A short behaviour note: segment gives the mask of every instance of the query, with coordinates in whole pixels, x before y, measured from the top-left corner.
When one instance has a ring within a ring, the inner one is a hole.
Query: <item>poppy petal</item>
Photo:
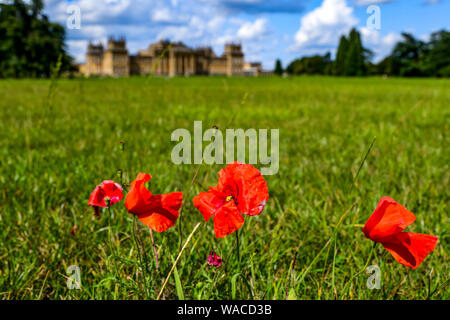
[[[129,213],[139,214],[144,212],[146,207],[150,202],[152,195],[152,193],[145,187],[145,183],[151,179],[151,174],[139,173],[137,177],[131,184],[130,189],[126,197],[125,201],[125,205]]]
[[[215,193],[229,195],[237,196],[239,192],[238,187],[234,179],[234,175],[235,167],[242,164],[238,162],[234,162],[229,164],[218,172],[219,178],[217,186],[211,188]]]
[[[118,202],[123,199],[123,196],[122,187],[118,184],[113,181],[109,180],[103,181],[100,186],[101,188],[104,192],[107,197],[109,197],[110,201],[110,205],[112,205]]]
[[[437,237],[430,235],[406,232],[402,232],[384,240],[382,243],[385,249],[389,251],[395,259],[398,262],[408,267],[415,269],[419,266],[429,253],[434,250],[439,237]]]
[[[97,186],[93,191],[90,196],[88,204],[89,206],[100,207],[107,207],[105,202],[104,200],[105,194],[101,187],[99,186]]]
[[[383,238],[391,236],[401,232],[408,226],[414,222],[416,218],[413,213],[408,210],[403,206],[399,204],[394,200],[388,197],[382,197],[375,210],[364,226],[363,231],[366,237],[375,241],[381,241]]]
[[[151,175],[143,173],[139,173],[136,179],[132,182],[129,193],[127,195],[125,201],[125,205],[129,213],[136,214],[141,221],[150,228],[158,232],[163,232],[174,225],[179,215],[179,210],[181,207],[183,196],[183,192],[176,192],[159,195],[154,195],[145,187],[145,183],[151,179]]]
[[[88,205],[96,207],[107,207],[106,198],[109,198],[109,205],[113,205],[123,199],[122,187],[118,184],[113,181],[109,180],[104,180],[101,184],[97,186],[91,194],[89,200]]]
[[[159,232],[163,232],[170,228],[174,226],[176,221],[179,216],[179,210],[181,206],[183,197],[183,192],[175,192],[166,194],[152,196],[150,200],[151,204],[145,212],[138,214],[139,220],[153,230]]]
[[[228,201],[218,209],[214,216],[214,228],[215,234],[217,238],[222,238],[232,233],[237,230],[242,226],[244,222],[244,218],[239,212],[236,206],[233,201]]]
[[[211,190],[207,192],[201,192],[193,198],[193,202],[194,206],[198,209],[203,216],[205,221],[208,221],[218,210],[225,202],[224,198],[219,197]]]
[[[237,190],[235,194],[235,198],[239,211],[243,214],[252,216],[255,215],[259,215],[262,211],[269,197],[267,184],[260,171],[250,164],[246,164],[235,162],[230,164],[219,174],[222,182],[231,184],[233,189]]]

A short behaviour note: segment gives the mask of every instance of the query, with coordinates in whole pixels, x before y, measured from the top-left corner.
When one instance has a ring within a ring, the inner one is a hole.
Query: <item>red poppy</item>
[[[222,169],[219,172],[219,180],[216,187],[210,187],[209,192],[202,192],[193,198],[194,206],[200,211],[206,222],[214,215],[214,228],[216,237],[222,238],[232,233],[240,228],[244,222],[244,218],[241,214],[253,216],[261,213],[269,197],[267,185],[259,170],[249,164],[235,162]]]
[[[382,197],[376,209],[364,226],[363,231],[366,237],[376,242],[380,242],[392,255],[398,262],[406,266],[416,269],[430,252],[434,250],[438,237],[430,235],[407,232],[402,232],[405,228],[414,222],[416,218],[413,213],[409,211],[403,206],[399,204],[394,200],[388,197]]]
[[[88,204],[89,205],[94,207],[94,215],[99,218],[100,214],[99,207],[103,207],[105,208],[111,206],[116,203],[123,199],[122,187],[118,184],[110,180],[106,180],[96,187],[90,196]]]
[[[129,213],[136,214],[142,223],[143,223],[153,230],[160,232],[165,231],[174,225],[179,215],[179,210],[182,204],[183,194],[182,192],[177,192],[159,195],[154,195],[145,187],[145,183],[152,178],[150,174],[139,173],[136,179],[131,184],[130,190],[125,199],[125,205]]]
[[[207,264],[213,266],[217,267],[218,269],[221,266],[223,261],[221,257],[220,257],[213,251],[212,250],[207,260]]]

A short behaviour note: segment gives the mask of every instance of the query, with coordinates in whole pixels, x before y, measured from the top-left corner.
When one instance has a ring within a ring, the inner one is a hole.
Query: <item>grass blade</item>
[[[184,300],[184,294],[181,282],[176,266],[175,265],[173,273],[175,281],[176,286],[176,290],[177,294],[179,300]],[[172,263],[174,263],[173,256],[172,258]]]

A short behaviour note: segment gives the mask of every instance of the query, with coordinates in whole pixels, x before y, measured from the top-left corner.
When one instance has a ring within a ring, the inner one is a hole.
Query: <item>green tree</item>
[[[446,30],[442,30],[432,34],[430,38],[430,42],[428,44],[428,50],[426,51],[426,55],[423,60],[425,64],[426,69],[430,75],[441,77],[450,77],[450,32],[444,31]]]
[[[371,75],[392,75],[391,67],[392,67],[391,57],[389,55],[382,60],[376,64],[373,64],[371,70]]]
[[[344,74],[347,76],[363,76],[367,74],[366,65],[365,67],[366,54],[367,50],[364,49],[362,45],[360,34],[356,29],[352,29],[349,35],[349,45],[347,54],[345,58],[345,69]]]
[[[283,73],[282,63],[281,63],[280,59],[277,59],[275,65],[274,73],[277,75],[281,76]]]
[[[408,33],[402,33],[403,40],[396,44],[391,54],[390,59],[391,67],[390,65],[391,74],[399,76],[423,76],[427,74],[425,64],[423,60],[428,50],[426,44],[422,41],[415,39],[413,35]]]
[[[317,75],[325,75],[331,73],[331,55],[332,54],[328,53],[323,56],[319,55],[315,55],[310,57],[304,57],[297,59],[290,63],[287,69],[288,73],[296,75],[304,74]]]
[[[336,55],[336,59],[334,63],[334,68],[333,72],[335,76],[336,75],[341,76],[345,74],[345,69],[346,59],[349,47],[349,42],[347,38],[343,35],[340,39],[339,44]]]
[[[58,24],[50,22],[47,17],[42,12],[44,6],[42,0],[25,1],[21,0],[15,0],[7,3],[0,3],[0,77],[49,77],[52,69],[60,57],[62,63],[61,70],[64,71],[69,69],[71,65],[71,58],[67,55],[64,42],[65,38],[65,31],[64,27]]]

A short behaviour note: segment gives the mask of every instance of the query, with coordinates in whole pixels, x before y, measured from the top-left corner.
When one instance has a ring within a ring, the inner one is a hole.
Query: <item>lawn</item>
[[[356,79],[317,77],[281,78],[157,78],[46,80],[1,80],[0,88],[0,299],[156,299],[178,255],[197,223],[201,223],[188,242],[161,295],[161,299],[294,299],[449,299],[449,167],[450,81],[433,79]],[[193,132],[194,120],[202,120],[204,130],[216,126],[221,130],[228,128],[279,129],[279,172],[266,176],[270,197],[262,215],[247,218],[239,231],[240,262],[237,258],[235,233],[222,239],[215,238],[212,221],[205,223],[191,198],[217,183],[217,173],[224,165],[173,164],[170,153],[177,142],[171,142],[171,133],[180,127]],[[155,194],[184,190],[185,204],[176,225],[164,233],[152,232],[160,264],[156,267],[149,229],[126,211],[123,201],[102,212],[101,219],[96,219],[87,204],[91,191],[104,180],[113,179],[126,189],[139,172],[152,173],[150,190]],[[382,196],[390,196],[414,213],[418,219],[406,230],[440,236],[436,248],[416,270],[400,265],[379,243],[373,251],[373,242],[363,236],[362,228]],[[81,290],[69,290],[66,285],[67,267],[77,265],[81,272]],[[381,272],[381,289],[367,288],[366,265],[378,265]],[[220,268],[209,266],[206,261],[211,249],[225,260]]]

